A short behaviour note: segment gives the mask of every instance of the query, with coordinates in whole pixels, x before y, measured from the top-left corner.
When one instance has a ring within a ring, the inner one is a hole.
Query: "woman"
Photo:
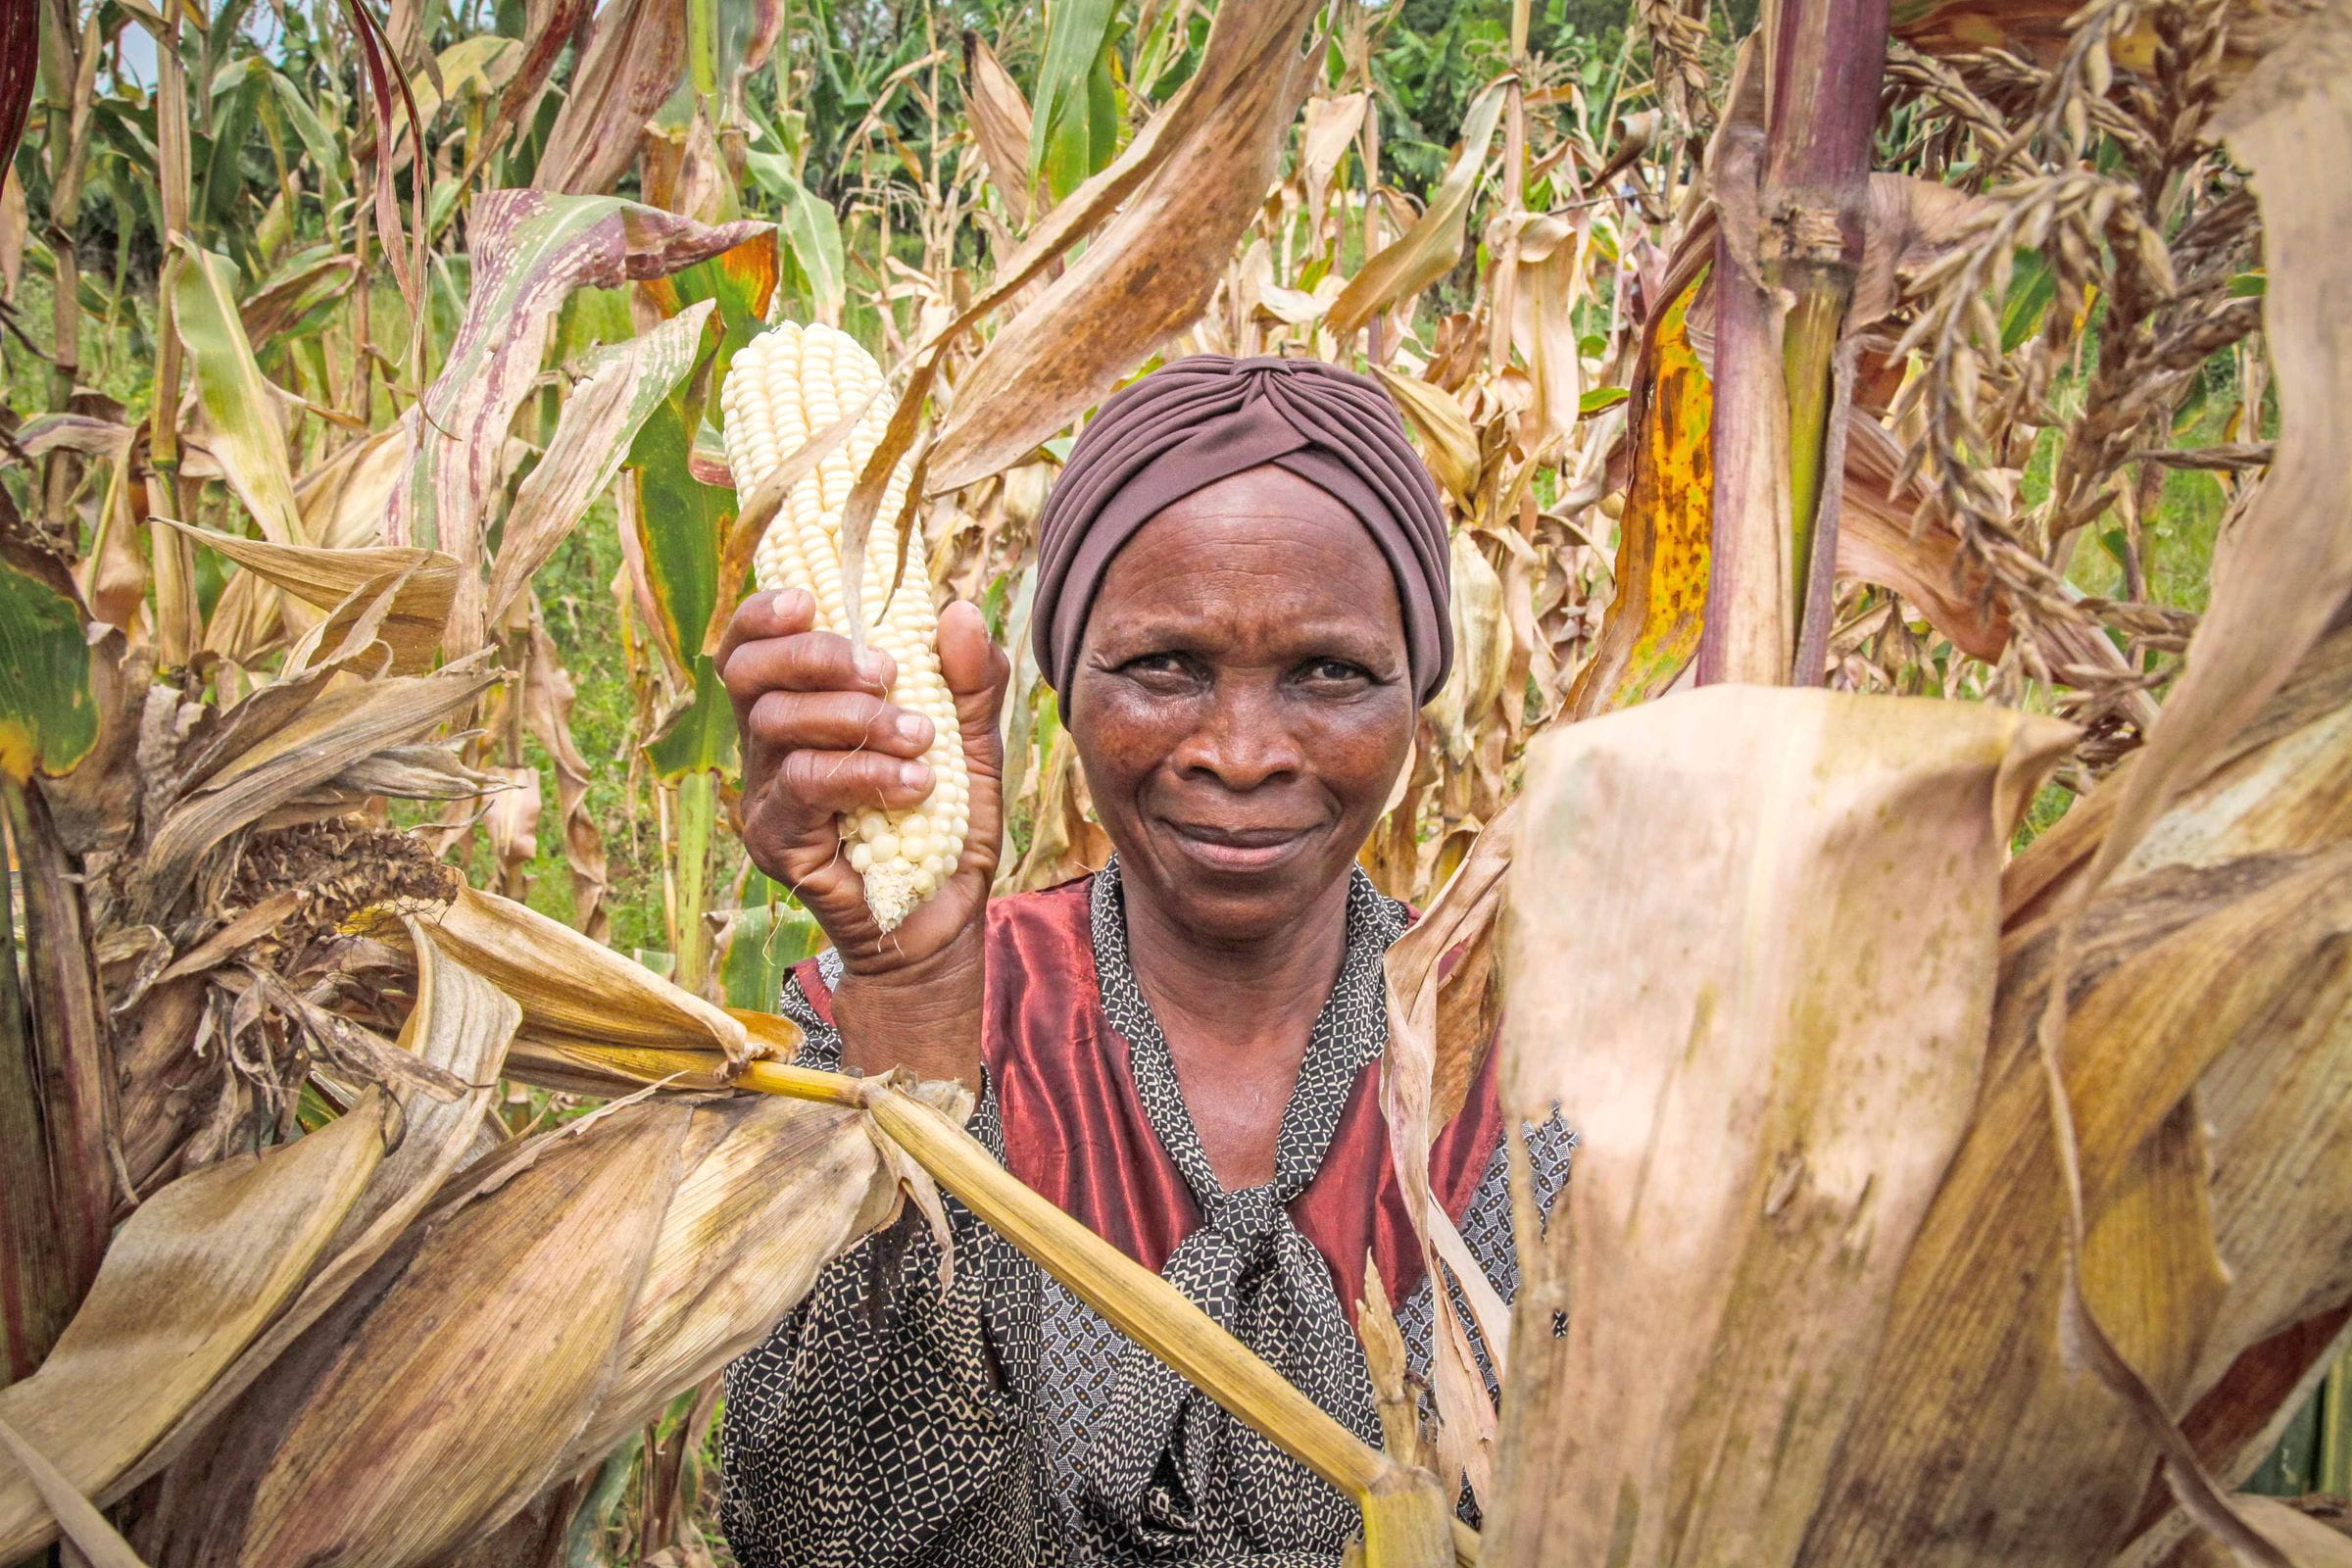
[[[1425,1374],[1432,1309],[1377,1104],[1377,1059],[1387,1038],[1381,956],[1410,918],[1353,867],[1449,663],[1446,532],[1434,488],[1377,384],[1321,363],[1202,357],[1175,362],[1111,398],[1077,442],[1041,520],[1033,637],[1117,857],[1098,876],[990,904],[1000,837],[998,711],[1007,667],[969,605],[942,613],[939,650],[971,767],[969,843],[953,882],[885,938],[837,846],[836,813],[920,800],[929,721],[887,705],[888,662],[817,631],[805,594],[758,595],[741,609],[719,657],[744,738],[746,838],[756,862],[795,889],[836,946],[796,972],[783,1004],[808,1029],[808,1061],[978,1084],[973,1129],[1017,1175],[1189,1295],[1368,1442],[1378,1431],[1352,1317],[1374,1258]],[[729,1373],[723,1520],[747,1565],[971,1565],[1049,1563],[1336,1563],[1356,1523],[1348,1501],[1199,1395],[953,1203],[956,1270],[943,1287],[934,1242],[911,1220],[838,1260],[771,1339]],[[1498,1291],[1516,1284],[1493,1084],[1483,1080],[1432,1152],[1438,1189]],[[1544,1206],[1564,1177],[1568,1139],[1555,1121],[1535,1140]]]

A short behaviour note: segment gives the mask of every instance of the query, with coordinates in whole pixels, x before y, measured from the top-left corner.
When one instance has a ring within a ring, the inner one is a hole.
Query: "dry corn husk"
[[[155,1567],[233,1561],[251,1568],[325,1561],[369,1568],[428,1562],[471,1544],[767,1332],[808,1289],[819,1267],[893,1210],[896,1179],[859,1113],[847,1107],[752,1096],[713,1102],[647,1101],[509,1146],[473,1169],[248,1391],[201,1447],[171,1469],[145,1539]]]
[[[2104,1562],[2125,1537],[2152,1472],[2154,1441],[2118,1397],[2073,1356],[2058,1333],[2065,1270],[2062,1188],[2041,1069],[2032,1044],[2055,934],[2047,927],[2012,938],[1980,1116],[1908,1263],[1871,1393],[1848,1435],[1825,1512],[1813,1523],[1808,1561],[1862,1564],[1898,1556],[1923,1563]],[[2173,1409],[2182,1408],[2230,1281],[2215,1242],[2204,1120],[2192,1092],[2206,1066],[2299,991],[2314,946],[2333,942],[2352,906],[2351,861],[2332,852],[2142,879],[2109,891],[2086,911],[2062,1064],[2080,1134],[2087,1227],[2082,1269],[2084,1296],[2122,1352]]]
[[[398,1043],[429,1069],[469,1086],[452,1101],[398,1079],[361,1098],[352,1111],[294,1147],[311,1149],[315,1158],[372,1126],[378,1159],[354,1197],[324,1200],[304,1186],[301,1164],[279,1166],[268,1201],[303,1204],[305,1215],[339,1222],[300,1293],[232,1357],[202,1378],[163,1381],[132,1396],[152,1399],[138,1417],[159,1439],[122,1450],[137,1462],[109,1476],[105,1498],[119,1496],[157,1472],[208,1430],[247,1386],[377,1261],[453,1172],[486,1148],[483,1125],[518,1013],[514,1004],[418,936],[416,999]],[[208,1312],[201,1274],[236,1265],[234,1237],[216,1237],[163,1276],[138,1279],[139,1291],[167,1296],[193,1313],[178,1331],[191,1335]],[[216,1321],[232,1320],[256,1303],[240,1298],[224,1302],[211,1313]],[[168,1213],[182,1187],[177,1183],[150,1200],[144,1212]]]
[[[1545,1240],[1525,1236],[1487,1561],[1514,1568],[1565,1563],[1791,1563],[1868,1373],[1906,1250],[1970,1119],[1993,995],[2000,862],[2014,814],[2074,734],[2056,721],[1986,708],[1807,691],[1714,687],[1576,726],[1535,744],[1508,899],[1503,1092],[1506,1115],[1539,1119],[1565,1103],[1582,1135],[1575,1179]]]
[[[1512,633],[1504,609],[1502,582],[1467,528],[1455,530],[1450,545],[1451,593],[1449,603],[1454,659],[1447,680],[1423,710],[1446,755],[1457,766],[1466,763],[1502,692],[1512,649]]]
[[[717,1053],[723,1075],[690,1087],[717,1087],[753,1054],[744,1027],[727,1013],[563,923],[496,895],[464,888],[447,907],[418,916],[417,924],[444,953],[514,1001],[523,1013],[516,1054],[526,1059],[536,1053],[553,1057],[623,1048],[710,1051]],[[354,924],[388,941],[405,944],[411,935],[396,910],[367,911]]]
[[[86,1299],[36,1374],[0,1392],[0,1418],[85,1494],[101,1493],[143,1456],[295,1293],[383,1156],[388,1103],[372,1093],[326,1129],[263,1154],[223,1160],[161,1189],[124,1222]],[[0,1561],[12,1562],[54,1538],[55,1524],[26,1478],[13,1466],[0,1466]]]

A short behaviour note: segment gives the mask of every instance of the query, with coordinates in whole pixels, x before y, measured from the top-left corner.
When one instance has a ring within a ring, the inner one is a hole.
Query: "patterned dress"
[[[746,1568],[986,1568],[1186,1564],[1303,1568],[1336,1565],[1358,1523],[1349,1501],[1184,1383],[950,1198],[955,1268],[944,1282],[937,1244],[911,1213],[835,1261],[767,1341],[729,1369],[723,1427],[722,1525]],[[1383,956],[1411,918],[1358,872],[1351,881],[1343,970],[1316,1023],[1278,1137],[1273,1183],[1228,1193],[1213,1174],[1186,1107],[1167,1044],[1134,977],[1116,860],[1097,877],[992,905],[984,1087],[970,1129],[1019,1176],[1174,1284],[1359,1437],[1380,1441],[1363,1355],[1351,1325],[1371,1255],[1392,1289],[1414,1375],[1427,1379],[1434,1310],[1377,1111],[1377,1060],[1387,1041]],[[1494,1286],[1508,1300],[1517,1284],[1506,1176],[1490,1070],[1432,1151],[1433,1184]],[[839,1063],[829,1003],[840,960],[830,953],[798,970],[783,1003],[808,1033],[805,1063]],[[1564,1186],[1573,1137],[1557,1117],[1529,1132],[1541,1212]]]

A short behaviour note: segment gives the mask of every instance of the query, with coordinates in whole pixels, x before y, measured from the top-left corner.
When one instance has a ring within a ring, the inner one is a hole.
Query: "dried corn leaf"
[[[514,601],[617,472],[643,423],[694,367],[714,301],[698,301],[648,332],[605,352],[572,389],[538,464],[517,488],[506,517],[487,592],[487,622],[494,627],[504,624]]]
[[[295,714],[215,768],[203,784],[174,805],[156,830],[133,889],[133,920],[151,920],[184,891],[200,858],[231,833],[386,748],[408,744],[463,710],[497,677],[496,672],[451,666],[430,675],[327,684]]]
[[[292,804],[329,806],[348,809],[363,806],[370,796],[406,800],[454,800],[474,798],[489,792],[495,783],[492,776],[464,765],[455,743],[388,747],[343,770],[325,785],[297,797]]]
[[[85,1494],[99,1494],[144,1454],[294,1293],[383,1156],[387,1104],[371,1094],[328,1127],[262,1155],[231,1157],[171,1184],[150,1197],[118,1231],[91,1291],[37,1374],[0,1392],[0,1417]],[[22,1473],[0,1466],[0,1561],[14,1561],[55,1537],[51,1514]]]
[[[2130,1531],[2155,1456],[2155,1440],[2118,1394],[2074,1362],[2058,1332],[2066,1273],[2063,1183],[2034,1039],[2059,928],[2046,920],[2007,938],[1987,1079],[1978,1117],[1907,1262],[1884,1347],[1807,1544],[1808,1564],[2103,1564]],[[2228,1272],[2217,1252],[2192,1092],[2213,1061],[2311,993],[2315,956],[2340,943],[2352,908],[2352,850],[2256,858],[2144,876],[2106,892],[2082,913],[2061,1068],[2077,1125],[2087,1228],[2081,1284],[2087,1303],[2162,1400],[2181,1410],[2216,1320]],[[2108,1246],[2118,1225],[2138,1233],[2130,1247]]]
[[[1442,1476],[1466,1476],[1479,1496],[1491,1498],[1496,1427],[1494,1406],[1466,1331],[1475,1322],[1498,1376],[1507,1375],[1510,1337],[1509,1314],[1431,1188],[1430,1145],[1462,1102],[1458,1095],[1441,1106],[1441,1092],[1469,1076],[1464,1041],[1441,1040],[1442,989],[1448,973],[1446,957],[1487,938],[1497,916],[1517,825],[1516,801],[1488,825],[1430,907],[1390,951],[1386,962],[1389,1034],[1380,1083],[1382,1116],[1390,1132],[1391,1157],[1419,1240],[1425,1275],[1439,1280],[1441,1260],[1457,1281],[1470,1312],[1460,1311],[1450,1291],[1434,1296],[1432,1366]]]
[[[1274,178],[1289,127],[1312,79],[1316,52],[1299,52],[1299,34],[1316,8],[1309,0],[1264,0],[1217,12],[1198,72],[1154,122],[1165,149],[1157,166],[1089,243],[1087,251],[996,335],[957,385],[954,412],[938,437],[926,489],[954,490],[1009,466],[1084,412],[1161,341],[1196,320]],[[1083,186],[1061,205],[1076,206],[1088,195]],[[855,569],[845,541],[845,578]]]
[[[1989,49],[2001,49],[2032,60],[2045,70],[2057,66],[2075,29],[2072,24],[2081,7],[2071,0],[1904,0],[1890,8],[1891,35],[1933,56],[1974,55]],[[2153,20],[2143,18],[2117,40],[2118,63],[2142,72],[2153,63],[2157,42]]]
[[[1329,308],[1324,320],[1344,340],[1381,310],[1436,281],[1459,263],[1465,242],[1471,202],[1487,167],[1487,155],[1501,117],[1511,77],[1501,77],[1485,85],[1463,113],[1460,137],[1448,166],[1420,216],[1401,236],[1368,260]]]
[[[1066,729],[1057,731],[1036,781],[1031,842],[1017,863],[1000,874],[995,891],[1002,896],[1051,887],[1102,867],[1112,851],[1107,836],[1088,812],[1084,781],[1073,742]]]
[[[687,49],[688,10],[676,0],[626,0],[597,10],[574,71],[574,86],[552,124],[536,170],[535,181],[542,189],[587,195],[608,192],[632,166],[649,120],[676,87]]]
[[[2257,717],[2213,758],[2205,774],[2184,787],[2118,869],[2127,879],[2165,866],[2209,864],[2237,856],[2313,847],[2352,836],[2352,617],[2340,621],[2306,658]],[[2126,758],[2107,784],[2081,801],[2013,861],[2004,875],[2005,917],[2012,925],[2050,910],[2086,868],[2113,819],[2114,808],[2137,762],[2138,754]]]
[[[1849,414],[1844,448],[1844,477],[1836,545],[1838,577],[1889,587],[1927,617],[1931,624],[1962,651],[1986,662],[1997,662],[2006,646],[2010,624],[1982,567],[1962,561],[1959,536],[1938,517],[1920,527],[1915,521],[1919,497],[1895,482],[1903,454],[1894,437],[1873,418]]]
[[[439,549],[459,562],[460,577],[448,633],[455,649],[469,650],[481,644],[486,609],[482,571],[491,498],[504,481],[507,429],[538,376],[557,310],[577,287],[608,287],[669,274],[752,238],[772,225],[743,220],[712,226],[613,197],[553,196],[537,190],[496,190],[479,197],[470,207],[466,229],[473,275],[467,309],[444,367],[405,421],[411,436],[406,483],[395,488],[382,531],[386,543]],[[624,31],[641,8],[609,8],[581,70],[592,74],[609,37]],[[631,123],[620,145],[609,140],[593,151],[596,159],[634,156],[637,124]],[[540,163],[542,184],[558,184],[554,147]],[[589,98],[567,104],[565,123]]]
[[[1374,370],[1421,438],[1420,447],[1425,462],[1464,514],[1471,510],[1481,472],[1479,438],[1452,393],[1427,380],[1375,366]]]
[[[2313,13],[2254,73],[2215,118],[2261,198],[2268,283],[2264,299],[2265,338],[2275,368],[2281,426],[2271,471],[2215,561],[2212,601],[2187,651],[2185,674],[2170,696],[2088,875],[2091,888],[2104,881],[2182,786],[2196,778],[2278,689],[2352,595],[2352,475],[2342,458],[2352,447],[2352,323],[2336,304],[2352,286],[2352,183],[2340,175],[2352,163],[2352,6],[2337,0]]]
[[[382,1163],[335,1236],[330,1261],[318,1270],[295,1300],[196,1401],[167,1439],[117,1489],[118,1494],[142,1482],[210,1428],[276,1359],[375,1265],[450,1177],[478,1150],[483,1115],[488,1109],[515,1024],[515,1004],[453,961],[421,947],[430,939],[410,935],[420,946],[415,1004],[401,1033],[401,1045],[432,1068],[474,1087],[455,1101],[442,1102],[429,1095],[412,1095],[400,1103],[400,1142]]]
[[[868,536],[888,481],[914,447],[934,383],[950,351],[984,318],[1020,294],[1067,250],[1124,210],[1180,155],[1194,157],[1193,142],[1228,129],[1215,97],[1224,85],[1272,68],[1266,60],[1266,24],[1291,21],[1296,34],[1294,8],[1285,0],[1283,5],[1237,8],[1226,26],[1212,23],[1199,68],[1170,103],[1148,121],[1118,156],[1044,214],[1019,248],[997,268],[994,278],[935,333],[906,379],[886,430],[853,488],[840,527],[843,572],[854,644],[863,635],[858,597]],[[941,478],[915,486],[933,492],[969,482],[943,468]],[[970,460],[957,460],[974,480],[993,470]],[[1038,316],[1034,298],[1021,310],[1021,320]],[[957,388],[959,404],[970,405],[969,381]],[[928,448],[917,462],[918,475],[929,472]]]
[[[2243,1494],[2229,1500],[2247,1522],[2286,1552],[2297,1568],[2352,1568],[2352,1539],[2339,1528],[2311,1515],[2280,1498]],[[2199,1535],[2185,1539],[2177,1550],[2163,1558],[2161,1568],[2240,1568],[2235,1555],[2211,1537]]]
[[[1539,1120],[1566,1104],[1582,1136],[1576,1178],[1546,1239],[1524,1235],[1497,1497],[1485,1559],[1491,1563],[1789,1563],[1825,1487],[1835,1446],[1864,1389],[1899,1268],[1975,1104],[1996,960],[1999,864],[2016,811],[2075,733],[2050,719],[1970,706],[1781,689],[1712,687],[1559,732],[1535,743],[1508,903],[1503,1095],[1506,1116]]]
[[[307,470],[296,483],[295,494],[310,538],[324,547],[339,550],[373,547],[380,542],[385,512],[406,466],[406,441],[403,427],[392,424],[343,448],[326,461]]]
[[[159,516],[154,518],[230,558],[244,567],[318,609],[333,612],[368,586],[395,577],[401,586],[377,632],[393,653],[393,673],[417,673],[429,667],[455,594],[458,572],[456,561],[438,552],[403,547],[334,548],[282,544],[231,535]]]
[[[1296,177],[1306,198],[1310,232],[1320,235],[1334,179],[1347,151],[1359,135],[1370,100],[1369,92],[1359,91],[1310,99],[1304,109]]]
[[[717,1051],[733,1072],[751,1054],[745,1027],[718,1008],[564,924],[507,899],[465,888],[446,909],[423,918],[422,927],[443,952],[519,1004],[522,1013],[521,1033],[527,1038],[570,1049],[627,1048]],[[360,917],[365,930],[405,942],[406,934],[394,912],[378,909]]]
[[[2209,1472],[2240,1485],[2277,1449],[2287,1425],[2307,1406],[2329,1369],[2352,1348],[2352,1304],[2346,1304],[2277,1335],[2241,1355],[2220,1384],[2181,1418],[2180,1425]],[[2195,1527],[2185,1513],[2174,1507],[2169,1488],[2153,1477],[2134,1536],[2114,1560],[2111,1568],[2152,1568]]]
[[[853,1108],[760,1097],[709,1102],[642,1102],[499,1151],[396,1246],[349,1298],[313,1326],[246,1396],[208,1444],[168,1478],[155,1538],[157,1568],[230,1559],[253,1568],[331,1560],[358,1568],[395,1568],[436,1560],[486,1536],[550,1482],[568,1476],[773,1327],[826,1263],[893,1208],[893,1183],[863,1116]]]
[[[65,1558],[78,1568],[145,1568],[135,1553],[107,1520],[57,1467],[4,1421],[0,1419],[0,1453],[4,1453],[32,1485],[55,1519],[64,1542],[74,1549]]]
[[[2342,1111],[2352,1101],[2352,944],[2339,941],[2318,945],[2303,971],[2291,975],[2275,1011],[2257,1020],[2238,1046],[2221,1057],[2198,1083],[2197,1102],[2209,1122],[2216,1155],[2212,1197],[2216,1249],[2233,1270],[2231,1286],[2211,1327],[2190,1395],[2196,1398],[2216,1385],[2244,1350],[2352,1298],[2352,1121]]]
[[[1567,219],[1545,215],[1523,220],[1517,235],[1511,334],[1533,381],[1534,403],[1527,416],[1530,426],[1521,443],[1526,450],[1558,452],[1580,418],[1586,376],[1574,309],[1586,293],[1582,235]]]
[[[286,652],[277,673],[280,679],[293,678],[314,667],[348,668],[358,674],[372,675],[394,669],[400,654],[381,636],[402,598],[407,576],[426,568],[420,566],[383,575],[362,585],[325,616],[303,633]],[[413,669],[430,667],[430,652],[410,659]]]
[[[1015,227],[1026,226],[1030,217],[1031,187],[1028,175],[1028,152],[1031,142],[1031,110],[1017,85],[980,33],[967,29],[963,34],[964,91],[972,128],[990,175]]]
[[[544,802],[537,767],[528,764],[491,769],[493,777],[500,787],[491,795],[480,821],[494,858],[498,890],[505,896],[518,900],[527,896],[527,867],[538,852],[537,832]]]
[[[1443,688],[1422,710],[1448,760],[1458,768],[1467,764],[1483,729],[1492,720],[1494,704],[1503,694],[1514,639],[1505,609],[1503,583],[1467,527],[1455,531],[1450,542],[1450,589],[1448,607],[1455,660]]]
[[[534,601],[531,610],[521,695],[526,727],[546,751],[556,776],[560,829],[571,880],[571,925],[593,940],[604,941],[611,922],[605,905],[610,875],[602,832],[588,803],[590,768],[571,731],[570,716],[578,691]]]

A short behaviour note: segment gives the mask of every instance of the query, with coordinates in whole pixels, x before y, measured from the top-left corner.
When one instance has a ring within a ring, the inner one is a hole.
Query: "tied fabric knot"
[[[1249,385],[1246,397],[1262,397],[1267,395],[1269,381],[1294,376],[1304,362],[1282,356],[1258,356],[1233,361],[1233,373],[1244,378]]]
[[[1321,1407],[1346,1416],[1360,1399],[1361,1357],[1335,1353],[1296,1359],[1279,1350],[1296,1337],[1283,1331],[1299,1320],[1331,1320],[1340,1309],[1323,1257],[1291,1220],[1281,1186],[1269,1184],[1219,1196],[1208,1206],[1208,1217],[1171,1253],[1163,1275],[1222,1327],[1262,1354]],[[1233,1462],[1232,1446],[1263,1448],[1262,1460],[1288,1462],[1261,1438],[1233,1421],[1163,1362],[1132,1343],[1124,1348],[1097,1444],[1084,1468],[1083,1503],[1162,1550],[1198,1535],[1200,1513],[1213,1475]]]
[[[1227,1236],[1240,1250],[1244,1271],[1271,1256],[1282,1229],[1295,1230],[1281,1201],[1275,1198],[1272,1183],[1220,1195],[1210,1205],[1201,1230]]]

